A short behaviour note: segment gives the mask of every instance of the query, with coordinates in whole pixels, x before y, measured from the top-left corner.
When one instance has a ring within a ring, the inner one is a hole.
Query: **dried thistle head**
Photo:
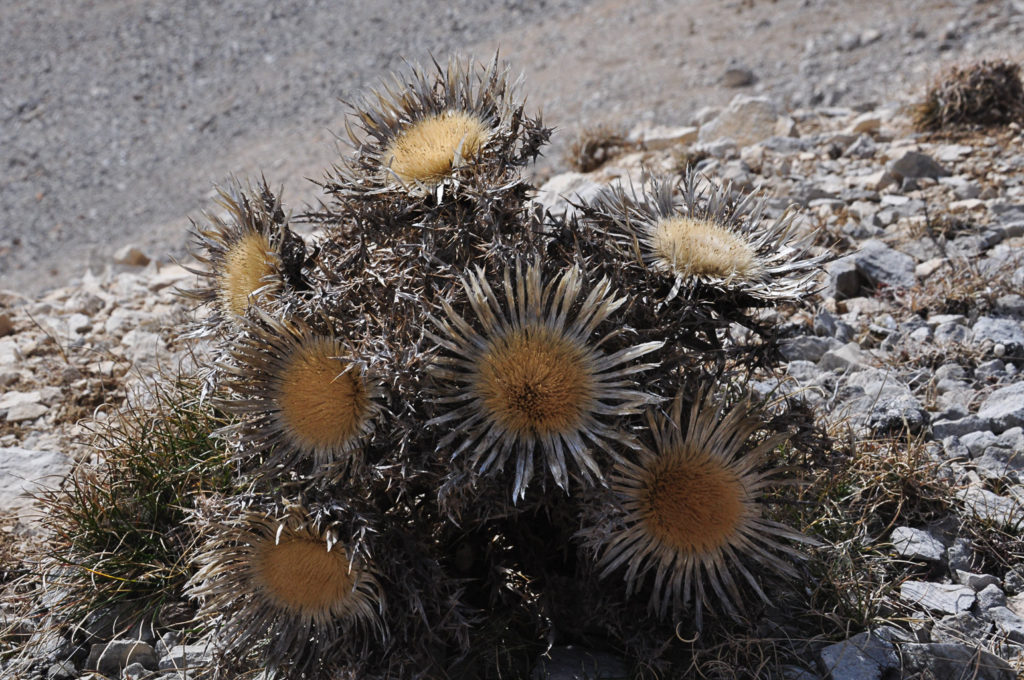
[[[192,256],[206,267],[190,270],[206,280],[207,286],[183,291],[188,296],[212,306],[211,324],[215,326],[244,315],[251,306],[272,301],[287,288],[301,286],[305,249],[302,239],[289,230],[288,220],[281,208],[280,199],[271,192],[264,181],[257,189],[245,191],[238,185],[219,190],[219,203],[228,213],[227,221],[215,216],[209,216],[210,226],[192,225]]]
[[[1001,60],[985,60],[968,66],[954,66],[929,88],[923,100],[914,107],[912,113],[917,130],[932,132],[947,129],[974,125],[986,127],[990,126],[1005,125],[1011,122],[1024,123],[1024,87],[1021,80],[1021,68],[1019,64]]]
[[[430,334],[440,351],[430,372],[440,383],[438,404],[452,404],[452,409],[428,421],[428,426],[459,425],[440,440],[439,447],[458,442],[453,455],[467,453],[480,473],[503,470],[510,457],[515,459],[514,499],[522,498],[532,476],[534,451],[539,449],[558,487],[568,489],[569,471],[566,459],[575,464],[585,479],[602,478],[600,467],[589,448],[594,445],[617,457],[614,444],[627,447],[636,445],[619,427],[616,419],[639,412],[642,406],[659,400],[639,387],[633,376],[654,367],[634,360],[661,347],[660,341],[631,346],[606,354],[594,332],[625,302],[625,298],[614,298],[607,281],[601,281],[583,298],[583,274],[575,267],[545,282],[539,263],[503,272],[504,304],[480,269],[462,280],[476,323],[471,323],[442,300],[445,318],[432,320],[440,334]]]
[[[454,168],[475,159],[485,145],[490,135],[490,129],[482,119],[471,113],[460,111],[449,111],[420,119],[395,136],[386,147],[383,163],[405,185],[435,186],[449,176]]]
[[[730,189],[702,180],[696,172],[690,170],[679,184],[667,178],[649,177],[640,188],[615,187],[604,192],[591,207],[590,219],[608,230],[624,256],[649,270],[675,280],[672,296],[682,289],[698,286],[730,293],[739,293],[755,301],[773,303],[797,300],[812,291],[822,258],[807,255],[808,242],[794,237],[795,212],[788,210],[776,220],[765,220],[766,199],[752,194],[737,200],[732,198]]]
[[[630,143],[622,130],[615,126],[607,124],[598,125],[584,128],[573,141],[566,153],[565,160],[574,171],[585,173],[595,171],[612,158],[634,148],[635,144]]]
[[[347,125],[348,135],[357,152],[335,168],[337,176],[326,187],[342,197],[363,197],[393,193],[419,198],[444,195],[463,187],[486,194],[505,192],[520,185],[517,169],[536,157],[550,133],[537,119],[525,116],[518,81],[512,79],[508,67],[495,57],[489,65],[478,65],[472,60],[452,58],[444,68],[435,61],[433,74],[415,65],[405,82],[397,77],[352,107],[355,126]]]
[[[788,541],[812,542],[803,535],[762,515],[762,495],[775,483],[773,470],[761,470],[762,456],[788,439],[788,434],[774,435],[752,446],[750,437],[763,423],[751,415],[749,403],[741,403],[727,411],[707,393],[693,403],[687,421],[683,420],[683,400],[677,396],[668,415],[647,414],[654,450],[642,449],[637,461],[618,464],[610,483],[621,505],[621,513],[611,527],[593,527],[582,532],[586,541],[600,552],[598,566],[602,579],[622,570],[629,594],[642,590],[648,576],[653,572],[649,606],[661,618],[671,613],[677,620],[692,608],[698,628],[702,623],[704,609],[722,609],[736,617],[741,599],[740,584],[745,583],[767,602],[766,596],[748,565],[791,576],[797,575],[788,560],[802,556],[784,543]]]
[[[383,593],[361,536],[339,536],[330,508],[314,512],[297,501],[255,510],[244,499],[207,506],[198,520],[205,539],[194,561],[198,568],[187,588],[189,596],[200,601],[200,615],[208,616],[216,623],[217,652],[229,667],[259,655],[259,662],[272,669],[283,668],[289,677],[305,677],[301,674],[331,668],[347,659],[351,651],[366,645],[358,641],[385,636],[381,618],[384,607]]]
[[[258,472],[271,475],[282,468],[287,471],[299,469],[316,474],[332,474],[347,467],[361,441],[372,431],[380,406],[381,388],[365,366],[340,339],[329,333],[319,333],[299,319],[276,319],[265,313],[258,313],[259,321],[243,320],[244,333],[226,348],[228,359],[221,367],[225,377],[223,383],[234,396],[223,401],[224,408],[240,417],[240,421],[221,432],[238,434],[237,449],[242,455],[263,457]]]

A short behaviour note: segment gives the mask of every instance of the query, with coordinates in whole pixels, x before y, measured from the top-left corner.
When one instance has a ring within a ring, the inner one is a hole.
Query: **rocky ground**
[[[705,105],[726,105],[737,88],[768,95],[784,106],[871,106],[917,93],[945,65],[983,56],[1019,54],[1024,23],[1021,0],[860,0],[733,0],[729,1],[533,0],[430,2],[354,3],[339,11],[332,2],[254,0],[214,3],[100,0],[69,10],[61,4],[10,0],[0,15],[0,58],[5,74],[0,106],[0,286],[38,294],[66,283],[90,266],[99,272],[119,246],[134,241],[159,260],[184,253],[186,219],[212,204],[211,184],[264,174],[292,206],[316,199],[315,187],[302,178],[318,178],[335,157],[332,133],[343,130],[346,99],[357,95],[407,60],[420,62],[458,50],[487,57],[497,49],[524,75],[530,100],[559,131],[539,172],[557,172],[564,147],[581,128],[602,122],[631,126],[635,121],[677,125]]]
[[[862,111],[822,106],[785,110],[770,99],[738,95],[727,107],[707,109],[679,128],[638,125],[593,173],[558,173],[543,186],[536,199],[555,211],[566,211],[609,183],[639,181],[643,168],[675,173],[690,162],[708,176],[747,191],[758,188],[770,195],[775,214],[795,203],[803,209],[799,227],[838,257],[823,269],[820,295],[807,310],[779,317],[786,330],[784,372],[757,383],[760,391],[798,393],[816,408],[833,433],[851,438],[854,449],[870,452],[882,442],[892,442],[945,489],[942,512],[923,523],[893,526],[885,535],[860,538],[865,546],[915,567],[910,576],[875,597],[886,602],[890,622],[844,640],[818,643],[816,656],[786,678],[1014,678],[1024,667],[1024,545],[1019,539],[1024,521],[1024,330],[1024,134],[1018,126],[941,138],[917,135],[897,103]],[[8,512],[4,533],[32,536],[24,489],[42,477],[58,478],[74,462],[94,456],[80,418],[102,418],[124,398],[125,382],[158,366],[173,366],[186,352],[174,336],[190,312],[174,292],[191,278],[181,267],[149,262],[146,254],[127,247],[102,275],[90,275],[35,300],[6,291],[0,301],[0,501]],[[181,678],[175,668],[202,664],[206,652],[166,631],[150,630],[108,641],[98,630],[90,654],[69,658],[66,644],[41,649],[30,678]],[[558,649],[551,664],[551,677],[569,677],[592,657],[578,650]],[[1005,539],[1004,563],[993,562],[986,535]],[[989,534],[967,533],[966,524],[985,527]],[[606,678],[615,659],[598,662]]]
[[[647,106],[651,116],[620,108],[621,120],[633,115],[627,138],[605,151],[592,173],[561,172],[557,161],[539,169],[546,181],[536,200],[555,210],[571,210],[609,183],[639,181],[643,167],[677,173],[690,162],[710,178],[769,194],[774,215],[795,202],[803,212],[798,228],[815,235],[816,246],[837,256],[821,273],[822,290],[806,311],[779,315],[786,332],[784,371],[755,385],[765,394],[798,393],[827,421],[831,432],[868,458],[887,446],[944,492],[927,520],[895,524],[882,535],[858,536],[854,550],[871,550],[907,566],[906,577],[877,593],[869,632],[815,642],[815,656],[787,670],[786,678],[982,678],[1011,680],[1024,670],[1024,381],[1024,133],[1018,126],[939,137],[914,134],[904,108],[926,83],[927,66],[941,55],[970,55],[1020,39],[1024,16],[1020,2],[953,3],[906,3],[905,12],[883,24],[883,4],[864,3],[848,29],[815,34],[796,48],[803,77],[785,76],[783,66],[715,55],[699,87],[716,90],[710,106],[673,110],[668,103]],[[29,493],[40,483],[55,485],[73,464],[94,458],[89,422],[104,419],[122,403],[133,379],[179,364],[188,351],[176,336],[193,312],[174,292],[192,278],[152,243],[106,253],[102,268],[41,295],[0,291],[0,561],[0,573],[16,569],[11,553],[24,541],[41,541]],[[5,604],[0,619],[8,640],[29,641],[35,657],[27,667],[0,661],[0,678],[179,680],[208,658],[205,649],[169,630],[85,631],[94,637],[77,653],[66,640],[46,640],[34,621],[17,620]],[[615,677],[622,661],[589,651],[554,649],[549,676],[566,679],[586,666],[589,677]],[[732,6],[748,38],[764,27],[791,25],[796,2]],[[588,104],[558,104],[576,116],[621,96],[618,76]],[[513,51],[546,42],[558,24],[541,21],[525,30]],[[626,25],[622,3],[601,4],[607,26]],[[551,70],[538,69],[538,87],[552,96],[558,81]],[[657,14],[637,9],[632,22],[651,29]],[[3,219],[30,210],[19,193]],[[21,107],[16,114],[26,127],[43,114]],[[902,66],[883,84],[878,73]],[[53,222],[56,214],[42,210],[37,219]],[[563,2],[557,11],[578,11]]]

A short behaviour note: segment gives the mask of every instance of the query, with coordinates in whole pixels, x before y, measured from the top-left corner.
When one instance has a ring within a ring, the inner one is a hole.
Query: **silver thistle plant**
[[[230,198],[233,222],[197,231],[209,286],[193,295],[214,306],[220,361],[211,388],[235,420],[222,430],[238,475],[254,494],[195,514],[206,531],[190,592],[206,617],[227,631],[224,657],[251,646],[286,677],[436,677],[452,672],[483,674],[480,650],[504,645],[511,630],[527,629],[543,640],[560,611],[554,594],[537,591],[538,583],[603,581],[578,599],[598,604],[608,584],[622,580],[621,597],[650,605],[637,614],[636,629],[651,633],[718,612],[736,615],[749,595],[768,600],[755,566],[794,576],[804,536],[769,517],[767,494],[782,477],[770,460],[776,449],[793,441],[780,422],[763,419],[722,367],[729,324],[751,309],[803,303],[824,257],[811,253],[792,210],[769,220],[766,199],[713,185],[692,171],[680,180],[650,176],[642,186],[607,190],[574,221],[531,208],[523,168],[539,151],[549,132],[524,112],[518,84],[497,57],[485,66],[457,59],[391,82],[354,105],[348,133],[355,151],[337,163],[324,186],[335,202],[303,217],[325,228],[315,248],[294,243],[282,251],[287,228],[277,199]],[[308,509],[306,498],[360,520],[330,523]],[[615,642],[633,650],[637,636],[598,619]],[[760,365],[739,353],[734,362],[748,378]],[[763,344],[770,364],[775,337],[767,332]],[[235,275],[235,260],[256,264],[243,275]],[[285,508],[254,499],[293,498]]]

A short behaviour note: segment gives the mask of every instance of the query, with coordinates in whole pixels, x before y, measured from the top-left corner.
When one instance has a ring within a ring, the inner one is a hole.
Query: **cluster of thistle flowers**
[[[211,307],[203,331],[215,338],[220,357],[210,374],[211,391],[235,419],[223,432],[244,494],[202,503],[195,520],[204,537],[189,590],[213,623],[225,669],[259,664],[291,677],[443,677],[447,672],[474,676],[512,632],[538,641],[578,617],[592,629],[597,612],[633,607],[627,633],[609,622],[603,633],[628,648],[644,625],[700,625],[704,610],[740,615],[745,593],[767,600],[758,572],[794,575],[801,534],[766,517],[763,496],[778,475],[765,463],[790,434],[760,417],[737,384],[775,359],[776,342],[757,310],[802,300],[820,264],[793,235],[793,213],[767,220],[763,199],[739,198],[690,174],[681,179],[650,177],[639,187],[610,190],[572,219],[557,218],[534,206],[524,169],[538,154],[551,132],[524,110],[518,83],[496,57],[488,66],[457,59],[389,82],[353,106],[348,133],[354,150],[327,173],[324,203],[300,217],[320,230],[308,244],[290,229],[291,219],[265,184],[222,194],[227,214],[193,230],[204,283],[191,294]],[[753,342],[731,337],[739,326]]]

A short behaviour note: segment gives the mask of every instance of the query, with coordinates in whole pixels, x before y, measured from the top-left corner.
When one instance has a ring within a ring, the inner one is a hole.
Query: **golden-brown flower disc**
[[[272,252],[273,248],[267,236],[258,232],[248,232],[228,247],[224,259],[224,272],[220,275],[219,288],[219,295],[222,307],[225,311],[235,315],[243,315],[249,306],[252,293],[264,285],[262,279],[274,272],[268,253]]]
[[[370,414],[370,398],[360,370],[330,355],[330,347],[323,342],[314,341],[308,346],[298,348],[287,364],[281,377],[277,399],[281,417],[291,437],[307,448],[343,446],[361,433]]]
[[[495,340],[480,361],[478,387],[485,407],[504,428],[514,432],[532,432],[541,436],[571,432],[580,426],[586,404],[593,392],[594,384],[579,347],[564,338],[542,328],[520,330]]]
[[[476,156],[489,138],[489,128],[481,119],[468,113],[456,111],[430,116],[415,122],[395,137],[384,154],[384,164],[405,183],[419,182],[430,185],[439,182],[447,176],[460,158],[470,158]]]
[[[652,231],[651,240],[653,252],[666,268],[680,274],[728,278],[736,276],[751,276],[757,269],[757,255],[753,248],[743,239],[728,229],[709,220],[699,220],[684,216],[675,216],[658,220]]]
[[[328,552],[326,541],[300,538],[293,538],[277,544],[269,541],[257,552],[254,565],[255,580],[265,589],[268,596],[277,606],[299,614],[331,611],[353,595],[355,581],[344,549],[336,545]]]
[[[670,460],[651,475],[639,503],[644,507],[643,520],[651,534],[663,543],[679,551],[704,553],[719,549],[730,543],[743,516],[745,493],[743,485],[735,472],[717,461],[709,458],[702,460]]]

